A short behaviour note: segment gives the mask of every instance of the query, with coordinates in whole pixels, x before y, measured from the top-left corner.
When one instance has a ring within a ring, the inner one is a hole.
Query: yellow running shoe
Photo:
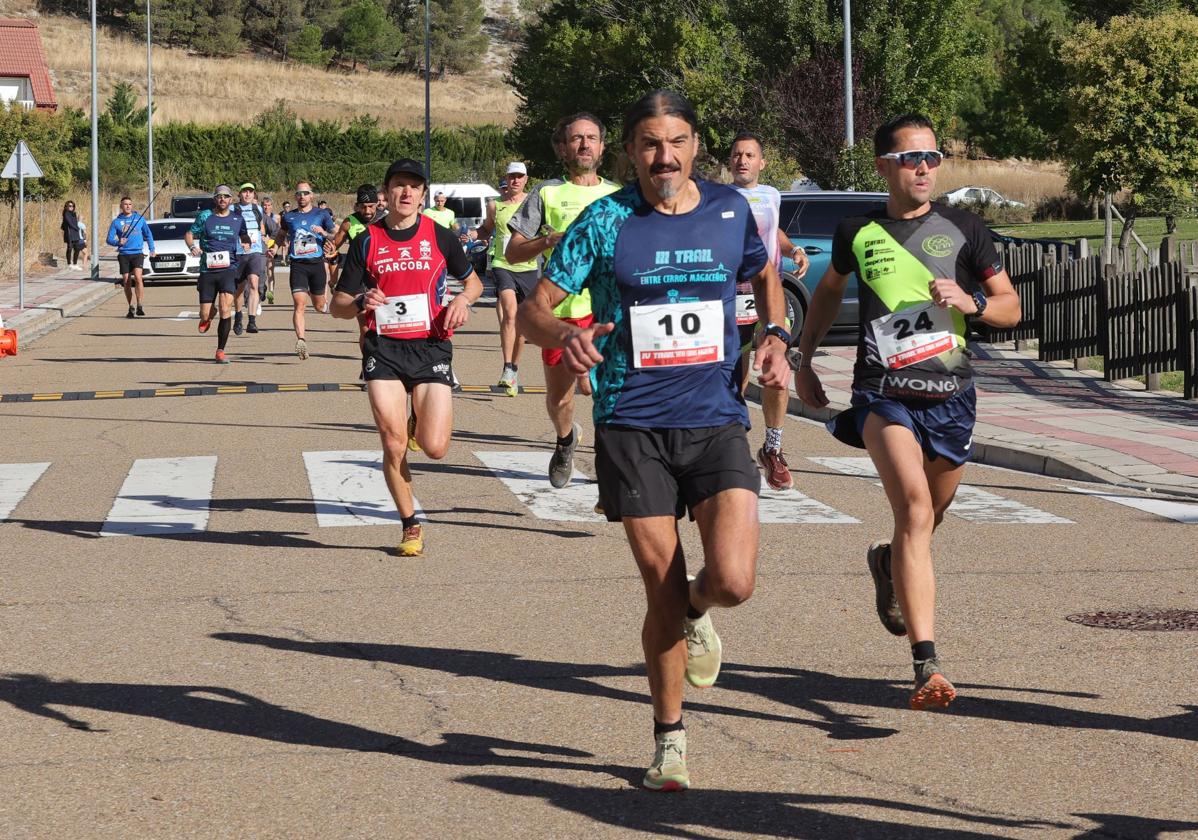
[[[642,781],[643,786],[650,790],[666,792],[680,791],[689,788],[689,776],[686,765],[686,737],[685,730],[675,730],[657,735],[655,739],[656,743],[655,756]]]
[[[423,548],[422,527],[419,523],[403,530],[402,540],[398,547],[398,554],[405,557],[418,556],[423,555]]]
[[[722,659],[722,644],[712,625],[710,611],[695,620],[684,619],[684,631],[688,655],[685,673],[686,680],[693,686],[703,688],[713,685],[718,675]]]
[[[409,418],[407,431],[408,435],[407,444],[408,451],[417,452],[421,451],[421,447],[416,438],[416,425],[417,421],[414,412]]]

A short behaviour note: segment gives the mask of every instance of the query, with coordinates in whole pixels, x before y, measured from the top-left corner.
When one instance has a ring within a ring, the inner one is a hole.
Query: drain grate
[[[1198,631],[1198,610],[1165,609],[1150,611],[1128,611],[1124,612],[1108,611],[1075,614],[1066,616],[1066,620],[1092,627],[1138,631]]]

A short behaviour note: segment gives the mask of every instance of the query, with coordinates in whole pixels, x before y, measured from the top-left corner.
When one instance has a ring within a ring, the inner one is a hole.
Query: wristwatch
[[[794,371],[798,371],[804,367],[803,363],[804,355],[802,351],[797,347],[793,347],[786,351],[786,359],[789,367]],[[810,368],[810,365],[805,366]]]
[[[972,298],[977,308],[976,314],[974,313],[975,317],[980,317],[985,310],[988,303],[988,299],[984,293],[979,291],[972,294]]]
[[[771,322],[766,324],[762,330],[763,336],[768,336],[772,335],[779,338],[788,348],[792,340],[789,332],[783,327],[777,324]]]
[[[360,313],[365,311],[365,293],[360,294],[353,299],[354,303]]]

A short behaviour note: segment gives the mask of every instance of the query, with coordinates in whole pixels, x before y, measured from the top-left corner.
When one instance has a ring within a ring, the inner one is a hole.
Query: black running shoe
[[[243,323],[243,313],[239,311],[234,314],[233,333],[239,336],[243,334],[244,330]]]
[[[874,581],[877,613],[884,627],[892,634],[898,636],[906,635],[905,622],[895,596],[893,584],[883,565],[883,558],[889,556],[890,543],[874,542],[867,551],[867,562]]]
[[[126,317],[127,319],[131,319],[135,318],[135,309],[131,305],[128,309]]]
[[[140,317],[144,317],[145,313],[143,308],[140,304],[136,308],[136,316]]]

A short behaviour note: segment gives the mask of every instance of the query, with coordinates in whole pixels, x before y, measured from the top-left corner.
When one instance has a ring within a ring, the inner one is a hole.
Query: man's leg
[[[517,303],[515,290],[506,288],[499,291],[497,297],[497,314],[499,325],[501,351],[504,365],[507,366],[515,361],[515,347],[517,339],[516,322]]]
[[[132,269],[130,271],[121,275],[121,281],[128,308],[126,318],[131,318],[135,317],[134,300],[134,291],[132,279]]]
[[[789,394],[788,389],[762,386],[762,405],[766,428],[764,444],[757,454],[757,463],[764,469],[768,485],[775,490],[785,490],[793,487],[793,479],[787,462],[782,452],[782,430],[788,406]]]
[[[693,506],[693,514],[699,529],[704,551],[704,566],[689,587],[690,605],[695,612],[704,613],[711,607],[732,607],[744,602],[753,594],[755,584],[759,529],[757,509],[759,500],[753,491],[731,487]]]
[[[403,383],[397,380],[372,380],[367,383],[367,393],[383,448],[383,470],[385,481],[402,519],[408,520],[414,518],[414,503],[411,488],[411,475],[407,461],[407,411],[408,395]]]
[[[256,318],[260,300],[259,291],[259,275],[255,274],[251,274],[247,276],[246,287],[246,305],[248,313],[247,322],[247,331],[251,333],[258,333],[258,328],[256,322]]]
[[[305,337],[305,311],[310,297],[306,291],[292,289],[293,301],[293,326],[297,339],[295,350],[300,359],[307,359],[309,354],[307,348]]]
[[[135,296],[137,315],[145,315],[142,307],[144,299],[144,290],[143,271],[142,267],[138,266],[133,268],[132,275],[135,286]]]
[[[413,411],[418,420],[415,437],[421,448],[428,457],[437,460],[444,458],[448,450],[452,434],[452,392],[450,386],[441,383],[430,382],[416,384],[413,388]]]
[[[232,325],[233,295],[228,292],[220,291],[217,297],[217,302],[220,318],[218,326],[218,335],[217,360],[221,362],[225,361],[224,352]]]
[[[574,421],[574,391],[577,378],[560,362],[555,365],[544,365],[546,388],[546,406],[557,438],[548,469],[549,478],[552,486],[559,489],[568,485],[573,472],[573,456],[579,441],[581,429]]]

